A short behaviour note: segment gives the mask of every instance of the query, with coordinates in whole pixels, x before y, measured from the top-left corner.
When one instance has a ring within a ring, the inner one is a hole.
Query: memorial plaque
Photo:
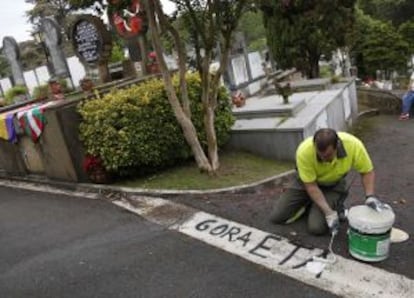
[[[73,47],[76,54],[83,64],[87,64],[91,66],[94,66],[107,61],[111,53],[112,45],[112,38],[110,33],[106,28],[102,21],[97,17],[89,15],[78,16],[71,29],[71,38]]]
[[[75,50],[84,61],[89,64],[94,64],[98,63],[102,49],[102,39],[97,29],[94,24],[85,20],[81,20],[81,21],[74,25],[73,37],[75,45]]]

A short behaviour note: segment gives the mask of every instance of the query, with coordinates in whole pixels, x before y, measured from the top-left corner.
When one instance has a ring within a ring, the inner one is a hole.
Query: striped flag
[[[46,118],[45,118],[43,109],[40,107],[36,107],[31,109],[17,113],[17,117],[20,125],[24,130],[26,134],[31,137],[34,142],[38,141],[38,140],[44,129],[46,122]]]

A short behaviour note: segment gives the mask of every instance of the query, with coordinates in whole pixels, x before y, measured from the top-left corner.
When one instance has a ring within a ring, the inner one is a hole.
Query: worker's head
[[[332,161],[335,157],[337,153],[338,136],[335,130],[328,128],[323,128],[316,131],[313,139],[318,157],[323,161],[328,162]]]

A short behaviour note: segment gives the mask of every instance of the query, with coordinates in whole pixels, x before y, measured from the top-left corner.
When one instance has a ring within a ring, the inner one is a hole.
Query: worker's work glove
[[[380,212],[387,209],[391,209],[391,207],[389,205],[382,202],[375,196],[373,195],[369,195],[366,197],[365,204],[365,205],[369,206],[369,207],[378,212]]]
[[[338,232],[339,228],[339,219],[338,214],[337,212],[333,212],[328,215],[325,216],[326,221],[331,233],[331,234],[335,234]]]

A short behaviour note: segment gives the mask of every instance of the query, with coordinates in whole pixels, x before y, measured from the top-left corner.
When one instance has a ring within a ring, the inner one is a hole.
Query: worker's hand
[[[333,211],[333,212],[325,216],[326,221],[331,233],[331,234],[335,234],[338,232],[339,226],[339,219],[338,215],[336,211]]]
[[[375,196],[374,195],[370,195],[366,197],[366,199],[365,204],[374,210],[378,212],[380,212],[386,209],[391,209],[391,207],[389,205],[382,202]]]

